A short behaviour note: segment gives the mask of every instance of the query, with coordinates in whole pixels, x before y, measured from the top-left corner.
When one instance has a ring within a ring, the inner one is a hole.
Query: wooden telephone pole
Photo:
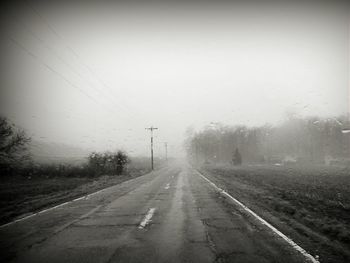
[[[164,142],[165,150],[165,159],[167,162],[168,158],[168,150],[167,152],[168,143],[166,142]]]
[[[152,126],[148,128],[144,128],[147,130],[150,130],[151,132],[151,169],[154,170],[154,166],[153,153],[153,130],[157,130],[158,128]]]

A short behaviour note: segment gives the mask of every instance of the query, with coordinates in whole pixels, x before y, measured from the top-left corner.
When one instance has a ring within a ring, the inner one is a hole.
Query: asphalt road
[[[225,198],[193,169],[183,165],[175,164],[146,175],[109,188],[83,199],[72,202],[16,223],[0,228],[0,246],[2,262],[151,262],[307,262],[304,256],[241,208]]]

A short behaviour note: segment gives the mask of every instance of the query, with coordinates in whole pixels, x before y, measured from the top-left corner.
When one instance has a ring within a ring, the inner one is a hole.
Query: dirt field
[[[200,169],[201,172],[230,193],[280,229],[302,245],[315,255],[320,257],[321,262],[347,262],[350,258],[350,169],[335,167],[305,167],[249,166],[234,167],[220,165],[222,166],[207,166]]]

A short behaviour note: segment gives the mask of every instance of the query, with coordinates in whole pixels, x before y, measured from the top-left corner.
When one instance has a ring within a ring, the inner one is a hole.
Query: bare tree
[[[27,150],[28,143],[30,142],[30,139],[22,129],[17,128],[12,124],[4,117],[0,117],[0,170],[4,171],[9,171],[15,167],[19,167],[23,164],[30,159]]]

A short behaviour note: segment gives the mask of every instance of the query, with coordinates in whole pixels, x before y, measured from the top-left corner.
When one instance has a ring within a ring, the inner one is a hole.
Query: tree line
[[[270,163],[291,162],[320,163],[341,161],[346,163],[350,155],[350,143],[349,122],[346,117],[330,118],[321,118],[315,117],[303,118],[292,116],[279,125],[273,126],[268,124],[258,127],[248,127],[244,125],[230,126],[226,126],[218,123],[206,126],[204,129],[198,132],[188,132],[185,144],[188,157],[194,162],[200,163],[207,162],[228,162],[232,163],[237,162],[237,158],[246,163]]]

